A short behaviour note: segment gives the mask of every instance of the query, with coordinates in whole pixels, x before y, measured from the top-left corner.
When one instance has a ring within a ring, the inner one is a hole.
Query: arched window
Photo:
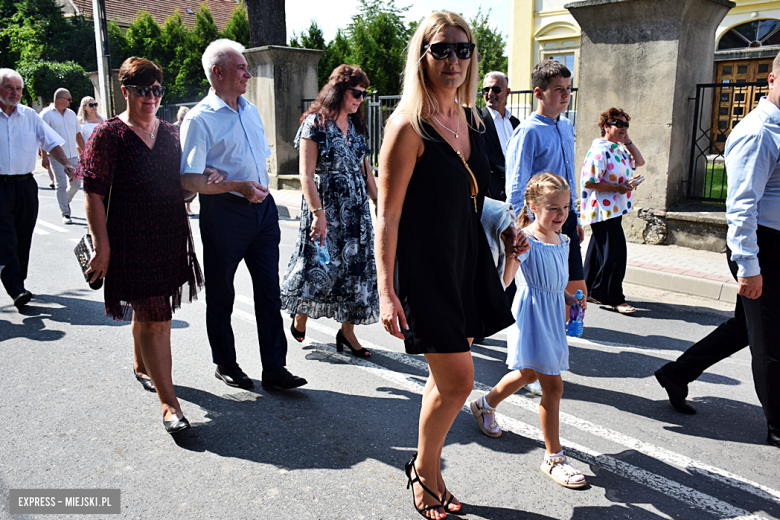
[[[763,19],[747,22],[736,26],[725,32],[718,43],[718,50],[723,50],[780,45],[780,20],[774,19]]]

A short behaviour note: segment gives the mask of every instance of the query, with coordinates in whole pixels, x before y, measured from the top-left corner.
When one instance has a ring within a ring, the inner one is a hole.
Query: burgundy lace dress
[[[192,301],[204,281],[196,256],[183,198],[179,175],[181,155],[178,128],[160,119],[155,147],[151,150],[133,130],[118,118],[114,117],[104,122],[95,129],[79,162],[77,175],[83,179],[86,192],[105,196],[108,212],[107,228],[111,252],[104,292],[106,315],[117,320],[129,320],[134,309],[136,321],[169,321],[173,311],[180,307],[183,293]]]

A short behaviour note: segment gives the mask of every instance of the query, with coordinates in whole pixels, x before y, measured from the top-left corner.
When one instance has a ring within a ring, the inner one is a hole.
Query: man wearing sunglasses
[[[240,261],[244,261],[252,278],[259,345],[262,365],[262,387],[290,389],[307,384],[306,380],[291,374],[286,368],[287,343],[282,319],[279,280],[279,252],[280,232],[277,207],[267,188],[269,180],[265,159],[271,154],[258,108],[244,98],[250,74],[242,45],[227,39],[213,41],[204,51],[202,63],[211,87],[209,94],[186,114],[181,127],[182,159],[180,184],[187,191],[200,193],[200,220],[206,292],[206,326],[217,377],[231,387],[250,388],[255,384],[238,366],[231,320],[235,291],[233,280]],[[218,184],[208,184],[202,172],[207,167],[216,169],[226,179]]]
[[[72,100],[71,95],[66,88],[58,88],[54,94],[54,101],[46,108],[41,111],[40,116],[49,126],[63,138],[65,142],[62,147],[71,164],[76,165],[80,154],[85,145],[77,115],[69,107]],[[68,176],[65,171],[64,166],[58,162],[53,162],[51,166],[55,177],[56,195],[64,224],[72,224],[71,216],[70,203],[78,192],[81,185],[81,180]],[[48,169],[50,163],[47,152],[41,148],[42,166]]]
[[[510,92],[508,85],[508,77],[502,72],[495,71],[487,74],[484,79],[482,90],[486,106],[480,111],[486,127],[485,134],[486,149],[491,169],[491,175],[488,196],[501,201],[506,201],[505,184],[505,160],[507,145],[515,129],[521,122],[506,109],[507,98]]]

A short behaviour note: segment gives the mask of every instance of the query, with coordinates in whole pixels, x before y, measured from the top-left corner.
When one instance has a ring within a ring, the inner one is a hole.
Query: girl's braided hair
[[[528,182],[525,193],[525,203],[518,217],[518,229],[524,228],[533,223],[529,214],[529,208],[531,203],[539,205],[543,198],[553,193],[560,192],[570,192],[570,188],[567,182],[562,177],[550,172],[545,172],[534,175]]]

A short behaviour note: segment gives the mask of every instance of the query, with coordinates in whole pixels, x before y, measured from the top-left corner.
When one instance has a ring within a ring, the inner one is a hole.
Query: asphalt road
[[[205,331],[203,297],[175,313],[172,336],[176,392],[193,427],[176,441],[164,432],[157,396],[143,391],[132,375],[132,343],[129,325],[105,319],[101,293],[89,290],[83,280],[71,250],[86,229],[81,194],[74,203],[74,226],[62,226],[53,190],[41,188],[39,221],[34,239],[28,288],[37,296],[21,314],[4,294],[0,301],[0,517],[9,518],[8,490],[48,488],[120,488],[122,518],[392,518],[417,518],[402,467],[414,451],[419,403],[427,371],[423,357],[405,355],[402,344],[377,325],[358,327],[358,335],[373,354],[367,362],[335,353],[336,322],[324,319],[310,322],[303,346],[289,337],[288,368],[310,382],[296,392],[268,392],[259,386],[261,370],[253,315],[251,280],[243,265],[236,277],[237,298],[233,321],[240,365],[258,384],[253,392],[227,387],[215,378]],[[700,411],[695,417],[675,413],[651,374],[729,316],[728,305],[634,286],[627,289],[639,311],[631,318],[592,305],[586,314],[584,338],[570,340],[571,371],[565,373],[560,435],[571,462],[585,473],[589,486],[580,490],[564,489],[538,470],[544,453],[537,413],[539,398],[522,390],[500,406],[498,419],[506,433],[499,440],[484,437],[465,408],[452,427],[443,453],[444,475],[449,489],[465,504],[461,515],[450,518],[489,519],[647,519],[780,518],[779,450],[765,443],[766,423],[753,389],[749,353],[744,351],[718,365],[691,386],[690,400]],[[472,400],[505,375],[505,334],[501,333],[472,348],[477,378]],[[295,242],[298,222],[282,220],[281,269],[285,267]],[[199,237],[196,217],[192,232]]]

